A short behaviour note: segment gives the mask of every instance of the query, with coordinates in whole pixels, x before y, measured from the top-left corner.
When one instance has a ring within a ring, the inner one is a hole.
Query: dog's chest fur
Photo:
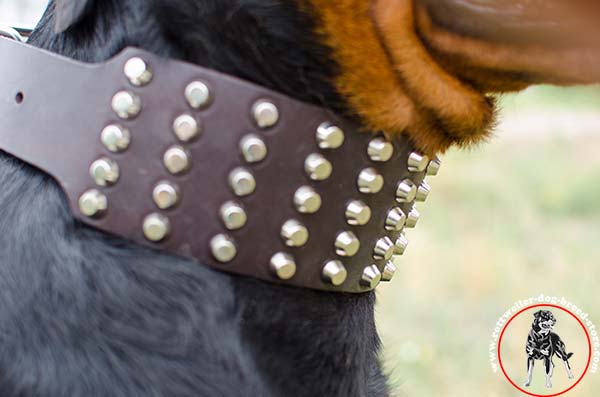
[[[132,245],[74,223],[60,191],[50,178],[4,155],[0,155],[0,343],[0,395],[5,396],[107,396],[250,396],[381,396],[387,393],[378,358],[379,342],[374,325],[372,293],[359,296],[337,295],[266,285],[259,282],[217,273],[199,265]],[[57,37],[52,31],[52,16],[47,13],[31,43],[83,61],[104,61],[126,45],[135,45],[165,56],[181,58],[239,76],[299,98],[343,110],[343,103],[329,83],[336,66],[311,32],[311,22],[284,0],[96,0],[82,24]]]

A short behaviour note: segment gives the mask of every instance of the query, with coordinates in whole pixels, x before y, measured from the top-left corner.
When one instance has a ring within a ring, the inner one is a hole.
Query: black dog
[[[555,365],[552,358],[556,355],[564,362],[569,379],[574,379],[569,361],[574,353],[567,353],[565,344],[557,334],[552,332],[557,321],[551,311],[539,311],[534,314],[535,318],[527,340],[526,350],[528,357],[527,363],[528,369],[528,377],[524,387],[528,387],[531,385],[534,366],[536,360],[543,360],[545,366],[546,376],[546,388],[552,388],[551,378],[552,378]]]

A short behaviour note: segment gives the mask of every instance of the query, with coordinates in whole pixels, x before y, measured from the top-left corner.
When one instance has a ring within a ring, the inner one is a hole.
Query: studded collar
[[[191,64],[161,58],[139,49],[128,48],[104,64],[84,64],[11,40],[0,38],[0,55],[11,62],[0,62],[0,149],[54,177],[66,195],[74,217],[85,224],[144,245],[195,260],[218,270],[310,289],[357,293],[373,290],[381,281],[391,281],[396,268],[392,257],[403,254],[407,244],[403,229],[415,227],[419,216],[413,202],[426,200],[429,190],[424,176],[437,174],[440,163],[414,151],[409,141],[401,137],[393,141],[360,132],[358,126],[322,108],[306,104],[259,86]]]

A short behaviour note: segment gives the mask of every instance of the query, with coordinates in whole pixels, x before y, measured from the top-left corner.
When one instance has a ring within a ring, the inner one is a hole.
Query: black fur
[[[374,324],[374,294],[356,296],[325,293],[282,287],[215,272],[198,264],[127,243],[73,222],[62,193],[52,179],[5,155],[0,155],[0,396],[383,396],[388,394],[378,360],[379,341]],[[299,12],[290,0],[93,0],[80,21],[61,34],[54,34],[53,3],[30,40],[32,44],[84,61],[103,61],[130,44],[164,56],[188,60],[265,85],[303,100],[326,105],[341,112],[344,104],[330,84],[336,68],[327,50],[312,33],[312,18]]]

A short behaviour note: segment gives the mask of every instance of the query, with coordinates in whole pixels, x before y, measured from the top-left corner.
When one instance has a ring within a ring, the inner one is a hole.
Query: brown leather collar
[[[162,58],[131,47],[105,63],[91,66],[0,37],[0,77],[0,149],[53,176],[65,192],[75,218],[92,227],[155,248],[198,261],[222,271],[305,288],[356,293],[374,289],[381,280],[389,281],[395,272],[392,255],[401,255],[406,247],[403,228],[415,226],[418,216],[413,201],[424,201],[429,191],[424,176],[437,173],[440,162],[415,153],[405,137],[389,142],[383,137],[360,133],[357,126],[320,107],[305,104],[259,86],[194,65]]]

